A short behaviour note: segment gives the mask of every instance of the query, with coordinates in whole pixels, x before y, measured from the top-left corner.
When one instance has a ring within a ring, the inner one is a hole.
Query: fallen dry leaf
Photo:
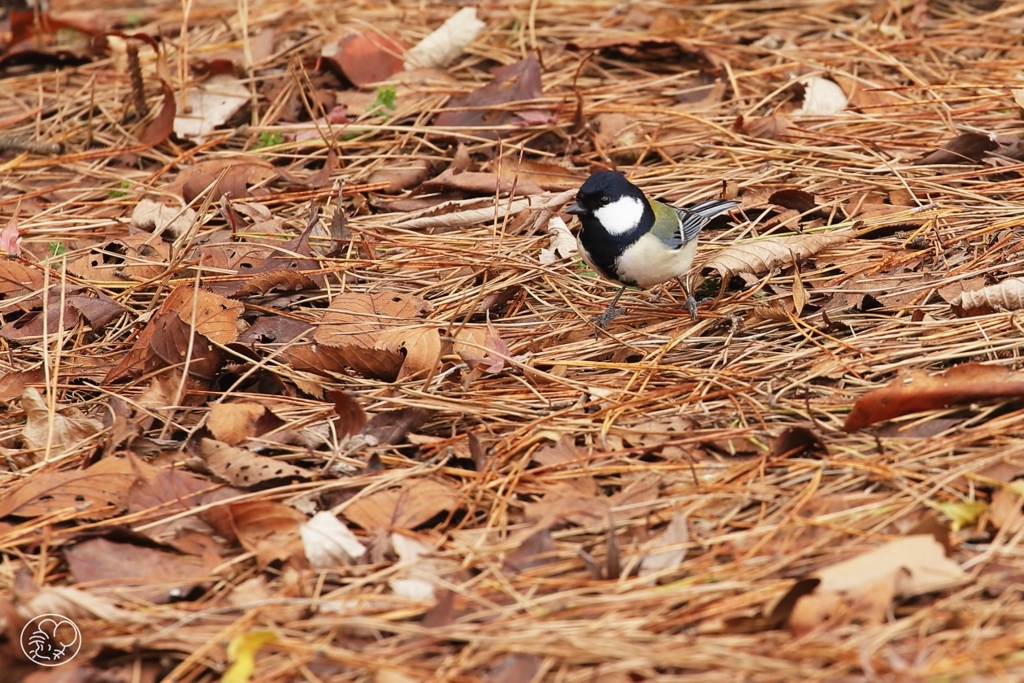
[[[156,604],[166,603],[182,598],[189,593],[207,573],[202,564],[185,556],[126,543],[115,543],[103,538],[96,538],[79,543],[64,551],[72,576],[76,582],[95,584],[89,588],[91,593],[118,599],[142,600]]]
[[[6,252],[8,256],[20,256],[22,239],[18,226],[17,210],[2,230],[0,230],[0,251]]]
[[[203,438],[200,443],[200,453],[212,473],[232,485],[240,487],[249,487],[269,481],[290,480],[294,479],[307,480],[313,477],[313,472],[267,456],[258,455],[248,450],[231,446],[213,439]]]
[[[137,233],[113,240],[92,248],[89,253],[68,264],[68,270],[86,280],[94,282],[117,282],[134,279],[141,281],[156,278],[166,272],[169,261],[169,249],[166,243],[148,234]]]
[[[486,25],[476,17],[476,7],[463,7],[405,54],[405,69],[444,67],[460,55],[463,51],[480,33]]]
[[[791,113],[795,116],[803,115],[812,116],[830,116],[838,113],[845,109],[847,104],[847,98],[842,88],[834,80],[815,76],[811,76],[800,80],[805,90],[803,104]]]
[[[491,374],[501,373],[505,366],[505,360],[510,354],[509,349],[492,324],[488,323],[485,327],[466,325],[458,330],[454,338],[453,351],[463,359],[471,369],[478,369]]]
[[[680,564],[685,558],[687,552],[685,546],[689,541],[689,526],[688,516],[676,511],[665,530],[646,546],[639,570],[640,576],[647,576],[659,574]]]
[[[357,87],[386,80],[404,67],[403,59],[404,47],[395,39],[374,31],[359,32],[348,29],[341,29],[341,35],[329,36],[320,52],[325,61]]]
[[[517,121],[515,109],[503,105],[521,101],[538,99],[543,96],[540,65],[536,58],[531,55],[525,59],[493,69],[494,79],[487,85],[465,96],[451,98],[442,112],[435,118],[434,125],[440,127],[472,127],[482,129],[475,134],[491,138],[500,137],[501,133],[494,128]]]
[[[995,285],[984,287],[971,291],[966,289],[949,301],[952,306],[961,308],[966,312],[976,312],[981,313],[1004,310],[1014,311],[1024,309],[1024,278],[1009,278]]]
[[[173,132],[179,137],[198,140],[211,133],[218,127],[225,123],[250,101],[251,95],[246,82],[229,73],[216,74],[204,81],[193,85],[184,91],[182,104],[187,106],[187,111],[180,106],[173,121]]]
[[[306,521],[305,516],[293,508],[278,502],[265,500],[250,500],[242,502],[223,504],[211,508],[202,513],[202,517],[223,537],[236,540],[247,550],[255,553],[259,566],[264,567],[272,561],[294,561],[300,558],[305,565],[305,557],[300,532],[300,525]]]
[[[238,329],[236,323],[244,308],[243,304],[239,301],[232,300],[205,290],[183,285],[170,292],[162,309],[175,311],[182,323],[193,327],[200,334],[220,344],[226,344],[237,340]]]
[[[277,170],[270,164],[257,156],[246,156],[238,155],[203,160],[183,170],[167,190],[179,193],[186,203],[190,202],[214,183],[224,174],[213,195],[213,200],[218,200],[223,196],[227,196],[231,199],[242,199],[250,196],[249,186],[275,178],[279,175]]]
[[[998,144],[991,136],[972,132],[968,132],[955,137],[937,149],[912,163],[916,165],[979,163],[985,154],[998,148]]]
[[[856,402],[844,424],[844,430],[850,432],[878,422],[910,413],[932,410],[998,398],[1008,398],[1024,395],[1024,375],[1000,366],[983,365],[979,363],[965,363],[935,375],[929,375],[923,371],[915,371],[894,380],[887,386],[867,393]]]
[[[425,523],[439,514],[452,511],[459,507],[460,499],[457,493],[442,483],[428,479],[406,480],[400,486],[376,492],[364,497],[357,498],[342,508],[342,514],[363,529],[371,533],[386,529],[413,529]]]
[[[11,515],[19,517],[35,517],[61,510],[75,511],[84,519],[104,519],[112,516],[127,507],[128,493],[138,475],[138,470],[126,458],[110,456],[83,470],[68,470],[62,471],[46,470],[38,472],[13,489],[6,492],[0,503],[0,519]]]
[[[815,591],[800,598],[796,603],[790,616],[790,625],[799,636],[831,619],[838,621],[858,619],[874,623],[880,622],[895,597],[909,597],[942,590],[965,583],[970,578],[957,563],[946,557],[943,545],[930,535],[913,535],[899,538],[875,549],[817,572],[812,576],[820,581]],[[845,610],[840,613],[839,606],[845,606]]]
[[[44,450],[49,443],[52,458],[74,449],[94,435],[102,431],[104,425],[100,421],[84,416],[78,408],[56,405],[52,423],[48,406],[36,388],[31,386],[25,389],[21,397],[21,404],[27,415],[27,421],[22,430],[22,436],[29,449]]]
[[[439,360],[441,351],[440,335],[436,329],[424,323],[420,317],[433,307],[422,298],[393,292],[365,293],[348,292],[337,296],[333,299],[314,335],[316,343],[335,348],[346,358],[350,358],[354,370],[368,369],[362,362],[361,351],[381,351],[404,356],[398,379],[431,371]]]
[[[265,406],[257,403],[245,402],[220,402],[212,405],[205,424],[216,440],[232,446],[251,438],[259,436],[282,426],[284,422]]]
[[[550,236],[549,247],[541,249],[539,259],[542,264],[549,265],[557,261],[574,255],[578,250],[577,238],[570,232],[564,220],[556,216],[550,219],[547,228]]]
[[[763,274],[775,268],[799,262],[830,247],[842,244],[856,237],[855,230],[843,229],[830,232],[797,235],[751,241],[726,247],[702,264],[702,270],[716,270],[725,278],[741,273]]]
[[[350,565],[365,554],[366,548],[356,537],[335,515],[328,511],[321,511],[300,526],[300,533],[303,543],[305,554],[311,566],[315,568],[323,568]]]

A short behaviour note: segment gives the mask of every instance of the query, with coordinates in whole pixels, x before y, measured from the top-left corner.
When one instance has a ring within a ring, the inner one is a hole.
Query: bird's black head
[[[627,180],[622,174],[611,171],[598,171],[589,177],[581,187],[577,194],[575,203],[566,209],[568,213],[579,216],[585,232],[601,232],[612,238],[624,238],[632,236],[628,241],[636,238],[635,233],[647,232],[653,224],[655,217],[650,204],[641,190]]]
[[[569,212],[579,216],[585,213],[592,213],[622,197],[629,197],[638,198],[643,201],[645,197],[641,190],[630,182],[620,173],[613,171],[598,171],[590,176],[581,187],[576,196],[576,207],[581,210],[569,210]]]

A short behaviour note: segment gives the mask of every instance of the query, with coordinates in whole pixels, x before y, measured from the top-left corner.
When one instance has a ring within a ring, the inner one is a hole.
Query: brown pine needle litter
[[[43,22],[12,10],[13,41],[2,55],[0,182],[1,340],[0,590],[4,681],[52,681],[22,648],[21,629],[39,614],[58,614],[79,626],[78,655],[50,672],[79,668],[81,681],[372,681],[1024,681],[1022,583],[1024,408],[1019,396],[1022,335],[1018,298],[986,288],[1024,275],[1021,2],[654,2],[558,1],[478,4],[483,31],[448,64],[403,73],[395,46],[410,49],[457,11],[452,3],[396,2],[92,5],[72,0],[51,5]],[[700,320],[691,322],[679,284],[624,294],[626,312],[596,336],[593,323],[616,289],[555,247],[549,222],[591,171],[615,167],[653,196],[682,204],[723,196],[742,205],[704,231],[691,283],[701,301]],[[896,417],[847,432],[842,427],[858,399],[892,395],[928,375],[941,399],[909,401],[915,411],[862,411]],[[198,84],[238,103],[199,140],[171,134],[170,97],[182,116],[209,117]],[[845,563],[873,551],[890,558],[871,576],[844,576]],[[900,559],[901,544],[920,533],[935,537],[934,556]],[[126,64],[126,38],[132,46],[145,90]],[[377,68],[385,84],[353,88]],[[972,378],[998,375],[1005,387],[980,386]]]

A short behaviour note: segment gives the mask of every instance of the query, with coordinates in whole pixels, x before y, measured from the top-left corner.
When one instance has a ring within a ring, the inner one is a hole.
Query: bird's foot
[[[692,294],[688,294],[686,304],[692,320],[695,321],[699,320],[698,303]]]
[[[591,319],[591,321],[600,329],[604,329],[616,318],[627,310],[626,307],[616,308],[613,301],[602,314]]]

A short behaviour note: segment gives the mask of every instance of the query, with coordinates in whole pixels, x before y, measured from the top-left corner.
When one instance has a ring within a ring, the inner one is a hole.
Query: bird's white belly
[[[696,250],[697,240],[693,240],[679,249],[669,249],[661,239],[651,234],[645,234],[619,257],[615,263],[621,280],[635,282],[639,288],[649,288],[686,273],[690,269]]]

